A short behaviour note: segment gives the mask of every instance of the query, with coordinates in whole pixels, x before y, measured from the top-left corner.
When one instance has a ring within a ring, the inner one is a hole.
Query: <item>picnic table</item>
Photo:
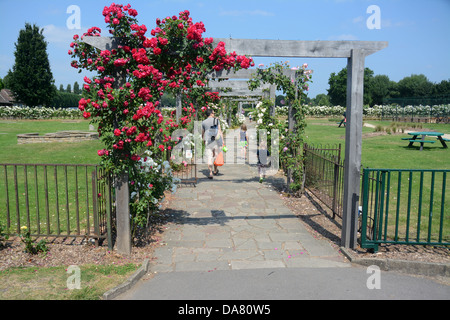
[[[413,136],[412,138],[408,137],[409,138],[401,138],[404,140],[408,140],[409,142],[408,147],[412,147],[415,142],[421,143],[420,144],[420,150],[423,150],[423,145],[426,143],[434,143],[439,140],[444,148],[448,148],[446,141],[450,141],[449,139],[447,139],[443,138],[444,133],[436,132],[408,132],[408,134]],[[424,139],[428,136],[432,136],[437,137],[437,140],[428,140]],[[421,138],[417,137],[421,136]]]

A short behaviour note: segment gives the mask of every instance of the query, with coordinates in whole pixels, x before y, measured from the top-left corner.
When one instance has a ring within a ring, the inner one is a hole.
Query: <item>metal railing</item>
[[[316,145],[316,146],[305,144],[304,145],[305,187],[333,212],[333,219],[336,215],[342,218],[343,202],[342,204],[343,192],[343,182],[344,164],[341,155],[341,144],[337,145]]]
[[[379,244],[440,245],[450,245],[450,170],[424,170],[402,169],[363,169],[361,237],[361,247],[377,251]]]
[[[176,178],[180,179],[180,183],[185,184],[192,184],[196,185],[198,183],[197,170],[197,164],[195,163],[189,163],[185,165],[179,165],[179,167],[177,170],[173,171],[173,176]]]
[[[98,242],[101,238],[111,240],[112,195],[111,180],[98,165],[62,164],[0,164],[0,222],[11,236],[21,233],[21,227],[26,226],[32,235],[38,237],[82,237],[93,238]]]

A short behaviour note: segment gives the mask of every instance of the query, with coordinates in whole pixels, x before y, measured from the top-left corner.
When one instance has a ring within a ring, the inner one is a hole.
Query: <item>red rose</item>
[[[119,58],[118,60],[117,58],[114,62],[114,64],[116,67],[120,67],[126,64],[128,61],[127,59]]]
[[[168,44],[168,39],[159,37],[158,39],[161,45],[163,45],[163,46]]]
[[[98,152],[97,152],[99,156],[107,155],[110,153],[105,149],[101,149],[103,150],[98,150]]]

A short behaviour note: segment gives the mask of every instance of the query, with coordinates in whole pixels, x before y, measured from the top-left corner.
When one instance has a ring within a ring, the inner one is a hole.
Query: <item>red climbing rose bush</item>
[[[99,136],[106,148],[97,151],[103,166],[114,175],[128,173],[130,182],[132,221],[134,227],[145,225],[148,211],[155,211],[166,190],[176,188],[176,182],[171,173],[171,168],[167,160],[173,145],[171,134],[175,129],[186,127],[192,120],[198,108],[198,90],[206,87],[208,82],[207,74],[214,70],[249,68],[253,63],[251,58],[227,52],[223,41],[213,47],[213,39],[202,37],[206,30],[203,22],[193,22],[189,12],[185,10],[176,15],[156,20],[156,26],[151,30],[137,21],[138,12],[129,5],[112,4],[103,9],[103,15],[112,44],[101,50],[82,41],[87,37],[99,37],[103,34],[101,28],[93,27],[81,36],[75,34],[68,53],[73,57],[71,64],[75,69],[93,71],[94,77],[84,77],[83,97],[79,102],[79,108],[85,118],[98,126]],[[164,117],[160,109],[160,98],[166,92],[184,96],[185,103],[179,124],[175,119],[175,115]]]

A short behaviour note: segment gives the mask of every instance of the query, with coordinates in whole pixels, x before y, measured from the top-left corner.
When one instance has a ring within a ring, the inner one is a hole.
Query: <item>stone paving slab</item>
[[[176,221],[168,225],[162,240],[163,246],[156,249],[154,255],[157,259],[151,265],[151,271],[158,272],[201,271],[272,268],[325,267],[350,267],[350,263],[335,249],[327,242],[316,239],[307,231],[303,224],[290,209],[285,206],[279,194],[264,184],[259,184],[256,168],[245,164],[227,164],[219,169],[220,173],[211,180],[202,174],[207,172],[206,165],[199,165],[198,172],[199,180],[196,186],[182,186],[178,188],[171,205]]]

